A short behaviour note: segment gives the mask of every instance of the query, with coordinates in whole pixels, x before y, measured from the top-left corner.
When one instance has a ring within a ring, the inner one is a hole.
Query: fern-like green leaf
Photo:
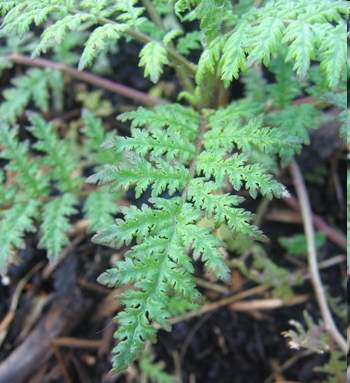
[[[114,139],[114,147],[125,156],[118,166],[106,167],[91,180],[96,181],[108,181],[119,188],[135,188],[137,199],[147,188],[151,189],[152,198],[140,208],[133,207],[121,209],[123,217],[94,237],[95,242],[118,248],[136,242],[127,253],[124,260],[101,276],[100,282],[110,286],[131,284],[134,288],[124,293],[122,298],[127,308],[118,317],[120,326],[116,334],[119,342],[114,351],[116,355],[113,361],[114,368],[119,372],[140,354],[145,341],[154,339],[154,322],[165,328],[169,327],[168,320],[171,314],[170,292],[190,304],[201,298],[196,291],[193,276],[194,269],[190,255],[196,260],[201,259],[207,269],[217,277],[224,280],[229,277],[221,242],[210,229],[199,225],[203,217],[213,220],[219,225],[227,225],[233,232],[256,238],[261,237],[259,230],[251,224],[252,214],[238,206],[242,200],[239,196],[224,194],[221,190],[224,180],[228,179],[237,191],[244,186],[255,197],[258,191],[269,197],[273,195],[279,196],[284,193],[284,188],[268,174],[259,163],[250,163],[244,154],[229,154],[237,147],[247,151],[255,144],[265,149],[275,141],[269,129],[264,130],[258,123],[255,128],[247,128],[249,138],[245,139],[245,131],[239,132],[226,144],[214,146],[198,153],[198,127],[209,129],[221,124],[216,133],[224,139],[223,129],[232,114],[239,121],[244,121],[257,112],[257,106],[250,102],[232,106],[231,114],[226,110],[220,111],[207,119],[188,108],[177,105],[163,105],[150,110],[142,108],[122,115],[121,121],[131,121],[132,137]],[[210,130],[205,135],[203,131],[199,142],[210,147]]]
[[[18,137],[18,129],[14,128],[10,129],[7,125],[0,125],[0,146],[3,148],[0,151],[0,157],[9,161],[5,168],[7,170],[16,174],[16,184],[27,191],[27,195],[33,197],[39,197],[47,194],[48,178],[44,176],[40,169],[40,165],[38,159],[31,159],[29,155],[28,144],[27,142],[19,142]]]
[[[12,34],[14,33],[23,36],[30,28],[32,24],[39,25],[45,22],[50,15],[56,12],[62,12],[63,15],[69,10],[69,2],[62,2],[62,0],[22,0],[20,1],[2,1],[0,5],[1,12],[5,15],[2,25],[1,32],[8,34]]]
[[[112,229],[114,233],[113,237],[119,240],[118,247],[124,242],[129,243],[135,236],[139,244],[133,247],[125,261],[118,263],[116,271],[111,270],[101,276],[100,281],[108,285],[117,283],[134,282],[137,290],[129,290],[123,294],[123,300],[127,306],[126,310],[117,316],[121,325],[116,334],[119,342],[115,350],[114,368],[118,370],[123,369],[141,352],[145,341],[154,339],[155,332],[151,324],[155,321],[167,329],[169,314],[168,307],[169,297],[168,292],[171,287],[188,300],[198,299],[199,295],[195,294],[194,279],[183,267],[183,260],[187,258],[183,234],[190,223],[197,218],[197,213],[179,198],[173,198],[172,200],[154,199],[155,208],[145,207],[141,210],[134,208],[129,208],[124,210],[125,215],[124,220],[117,220],[117,224]],[[103,234],[97,237],[98,242],[105,241],[107,237]],[[111,230],[106,234],[111,238]],[[174,219],[178,222],[174,226]]]
[[[48,111],[49,103],[49,91],[51,90],[56,97],[61,97],[63,89],[63,80],[61,74],[58,72],[47,69],[43,70],[39,69],[33,69],[28,71],[25,75],[16,78],[12,81],[13,85],[13,88],[8,89],[3,92],[4,101],[0,104],[0,120],[2,120],[10,123],[14,123],[18,117],[22,114],[31,101],[42,111]]]
[[[187,169],[179,163],[175,167],[166,161],[159,159],[155,159],[153,164],[143,159],[139,159],[135,158],[131,162],[120,165],[118,173],[115,179],[115,185],[119,188],[128,189],[131,185],[135,185],[136,198],[139,198],[144,191],[150,186],[152,185],[152,196],[158,196],[165,192],[167,189],[171,195],[180,190],[185,186],[189,179],[190,175]]]
[[[146,44],[140,53],[140,61],[139,65],[144,68],[145,76],[150,78],[152,82],[156,83],[159,79],[163,71],[163,66],[169,63],[167,56],[167,52],[164,46],[162,46],[160,42],[153,41]]]
[[[191,51],[200,49],[201,47],[201,40],[202,34],[198,31],[193,31],[195,32],[190,32],[188,33],[184,36],[178,39],[177,46],[178,51],[183,54],[186,55],[190,53]]]
[[[38,212],[38,202],[31,200],[26,203],[20,203],[5,211],[0,213],[0,273],[3,274],[7,269],[8,264],[11,258],[11,255],[15,249],[20,249],[24,248],[24,239],[23,237],[26,232],[35,232],[35,227],[33,221]]]
[[[43,118],[36,114],[30,114],[29,118],[32,125],[29,129],[32,134],[39,140],[34,144],[34,148],[47,154],[42,161],[46,166],[50,166],[52,170],[51,177],[58,182],[58,184],[63,191],[67,191],[74,190],[81,182],[77,176],[74,176],[74,171],[77,167],[77,163],[76,159],[71,151],[71,147],[57,137],[52,124],[47,123]]]
[[[111,44],[116,42],[121,36],[121,32],[125,30],[127,26],[126,25],[112,24],[106,24],[106,25],[96,28],[92,33],[87,41],[82,55],[80,59],[79,65],[79,69],[81,70],[92,64],[97,55],[101,52],[105,51]]]
[[[269,84],[267,86],[267,90],[268,94],[271,98],[274,105],[279,108],[284,108],[288,106],[295,98],[301,94],[301,87],[293,71],[293,66],[285,61],[282,57],[278,57],[270,63],[270,68],[271,72],[275,75],[275,83]]]
[[[65,193],[62,197],[55,198],[44,206],[43,219],[40,230],[41,232],[41,237],[39,246],[46,249],[48,258],[52,261],[56,260],[64,246],[69,242],[67,232],[70,228],[69,217],[77,212],[74,206],[76,204],[76,200],[72,194]]]
[[[119,196],[114,194],[107,190],[101,189],[101,190],[90,193],[85,202],[84,207],[84,211],[89,222],[89,230],[94,233],[101,231],[105,227],[113,224],[113,216],[117,213],[116,197]]]
[[[115,147],[117,151],[129,151],[134,150],[144,157],[147,153],[151,153],[153,157],[157,158],[164,155],[168,161],[176,159],[182,162],[186,162],[191,159],[192,159],[195,153],[195,148],[193,144],[183,137],[177,132],[172,132],[170,128],[166,131],[159,129],[152,129],[152,132],[147,132],[140,129],[132,129],[132,137],[130,138],[120,137],[115,140]]]
[[[223,50],[223,54],[221,59],[222,73],[222,78],[225,82],[229,82],[233,78],[237,79],[240,71],[244,71],[247,67],[246,60],[246,54],[244,50],[244,37],[247,32],[249,25],[246,23],[242,23],[237,29],[235,33],[231,34],[227,41]]]
[[[245,183],[245,187],[253,198],[257,197],[258,189],[264,195],[270,198],[273,196],[279,197],[284,196],[286,192],[284,187],[276,181],[258,164],[249,164],[246,157],[241,154],[236,154],[226,160],[222,154],[212,151],[205,151],[200,154],[197,163],[197,171],[204,174],[207,179],[214,177],[218,185],[223,185],[226,176],[235,190],[240,190]]]
[[[85,137],[84,145],[85,155],[91,163],[97,164],[100,166],[103,164],[117,164],[120,159],[120,157],[114,149],[115,137],[115,133],[107,133],[101,119],[97,118],[93,113],[87,110],[83,110],[83,119],[84,125],[82,132]]]
[[[295,62],[294,67],[297,73],[301,78],[305,78],[310,65],[310,61],[314,58],[315,52],[314,50],[316,38],[312,29],[310,25],[306,22],[302,20],[297,20],[290,24],[286,30],[284,38],[284,41],[290,44],[290,48],[286,59]]]
[[[45,52],[56,45],[60,45],[66,36],[72,31],[77,31],[81,27],[82,23],[95,21],[93,15],[83,14],[70,14],[60,19],[47,28],[46,28],[41,37],[41,40],[34,53],[35,56]]]
[[[164,367],[162,362],[154,362],[154,356],[149,352],[145,352],[142,356],[140,362],[140,368],[143,374],[153,383],[176,383],[176,378],[169,374],[164,371]]]
[[[330,84],[335,85],[339,78],[339,74],[344,65],[344,20],[350,9],[344,1],[320,0],[296,0],[292,2],[286,2],[282,0],[271,0],[259,8],[253,7],[248,9],[237,22],[232,32],[228,33],[223,48],[223,54],[220,60],[221,77],[227,83],[238,76],[239,71],[244,70],[247,66],[257,62],[268,65],[272,56],[276,55],[286,45],[287,51],[286,59],[293,62],[294,69],[301,78],[305,77],[309,69],[311,60],[316,59],[325,67]],[[342,37],[342,44],[337,39],[337,44],[342,45],[340,50],[337,50],[336,55],[331,57],[331,53],[335,48],[333,43],[337,37]],[[325,31],[329,32],[328,39],[324,40]],[[209,62],[214,66],[214,59]],[[210,68],[210,64],[206,65]]]
[[[182,106],[178,104],[170,104],[155,107],[153,110],[142,108],[144,107],[139,108],[135,111],[122,114],[118,117],[122,121],[130,121],[132,122],[131,126],[135,128],[137,127],[148,126],[151,131],[154,129],[160,129],[170,127],[172,132],[176,133],[192,141],[196,137],[198,130],[199,116],[193,109]]]
[[[202,84],[206,79],[208,74],[216,74],[217,66],[222,55],[223,47],[223,42],[221,38],[217,38],[213,40],[203,52],[199,60],[196,75],[196,80],[197,84]]]
[[[322,37],[320,44],[321,68],[326,74],[328,83],[331,88],[335,88],[344,74],[346,73],[347,57],[347,32],[345,23],[342,23],[334,28],[330,27],[326,28],[319,32]]]

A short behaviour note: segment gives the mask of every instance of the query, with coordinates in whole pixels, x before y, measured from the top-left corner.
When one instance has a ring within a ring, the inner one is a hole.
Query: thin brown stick
[[[102,344],[102,340],[98,340],[82,339],[71,337],[57,337],[57,338],[50,339],[53,346],[60,347],[76,348],[85,349],[96,349],[100,348]]]
[[[341,248],[346,250],[347,246],[347,240],[343,233],[342,233],[328,225],[321,217],[315,214],[312,214],[312,220],[316,228],[322,232],[327,238]],[[284,202],[293,209],[297,211],[301,211],[301,207],[296,198],[292,196],[284,198]]]
[[[312,104],[316,102],[315,97],[311,96],[307,96],[305,97],[299,98],[293,101],[293,105],[297,105],[296,106],[304,104]]]
[[[71,77],[90,84],[133,100],[141,104],[148,106],[152,106],[166,103],[166,100],[151,96],[145,93],[107,79],[101,77],[85,71],[80,71],[68,65],[41,58],[32,59],[31,57],[16,53],[14,53],[6,57],[11,61],[18,64],[27,66],[43,68],[51,68],[65,73]]]
[[[234,311],[244,312],[255,311],[268,310],[272,310],[280,308],[286,306],[291,306],[298,305],[305,302],[309,297],[306,295],[298,295],[288,301],[285,301],[281,299],[277,298],[265,299],[260,299],[245,301],[240,301],[232,303],[230,306]]]
[[[26,285],[32,276],[42,267],[42,263],[39,263],[28,272],[28,274],[23,277],[17,285],[12,297],[10,308],[8,312],[5,316],[0,322],[0,347],[7,334],[9,327],[14,319],[21,296],[24,289]]]
[[[196,283],[197,285],[206,289],[214,291],[221,294],[227,295],[230,293],[230,289],[225,286],[210,282],[201,278],[196,278]]]
[[[247,297],[266,291],[271,287],[264,285],[262,286],[258,286],[231,296],[227,297],[215,302],[209,303],[203,306],[198,310],[189,312],[170,319],[170,322],[172,325],[192,318],[197,317],[209,312],[229,305],[233,303],[241,300]],[[160,328],[160,326],[156,325],[155,328]]]
[[[61,370],[65,383],[73,383],[68,371],[65,361],[58,347],[51,343],[52,350],[55,357]]]
[[[74,289],[66,294],[53,300],[51,306],[46,313],[33,330],[20,345],[17,346],[7,358],[1,361],[0,366],[0,383],[25,383],[29,381],[29,377],[44,365],[52,355],[53,349],[50,342],[52,338],[63,336],[67,335],[84,317],[88,311],[92,308],[93,301],[84,297],[78,289]]]
[[[293,178],[293,182],[296,189],[300,204],[304,224],[304,228],[307,244],[309,268],[314,289],[326,330],[344,353],[347,353],[347,343],[335,325],[331,312],[329,308],[324,287],[320,276],[317,257],[317,253],[315,241],[315,234],[312,219],[312,212],[306,187],[300,170],[295,161],[293,161],[290,166],[290,170]]]

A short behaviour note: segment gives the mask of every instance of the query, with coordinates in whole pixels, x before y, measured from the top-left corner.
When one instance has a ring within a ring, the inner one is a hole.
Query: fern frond
[[[193,249],[193,256],[194,260],[201,259],[208,270],[216,277],[222,280],[227,281],[229,277],[229,269],[224,260],[224,255],[220,248],[221,242],[211,233],[209,229],[195,225],[186,225],[183,234],[185,244]]]
[[[62,142],[57,136],[52,125],[52,124],[46,122],[43,118],[36,114],[30,114],[29,119],[32,125],[28,130],[39,140],[34,144],[34,148],[47,154],[42,159],[43,164],[50,167],[52,170],[50,176],[59,183],[58,184],[63,191],[71,191],[77,188],[80,182],[78,177],[74,175],[74,171],[77,167],[77,162],[75,157],[71,151],[71,147],[66,142]]]
[[[337,383],[341,382],[346,374],[347,368],[347,362],[345,357],[342,352],[335,350],[331,350],[328,361],[323,366],[314,368],[317,371],[327,375],[327,379],[324,383]]]
[[[204,210],[209,217],[214,218],[217,225],[225,224],[236,233],[240,233],[251,237],[260,238],[262,233],[254,226],[251,223],[253,217],[251,213],[241,208],[236,207],[243,201],[243,198],[235,195],[224,194],[218,193],[218,185],[211,181],[206,182],[204,179],[198,178],[191,181],[188,192],[189,197],[197,208]]]
[[[81,201],[84,208],[85,217],[89,220],[89,231],[98,230],[108,222],[113,223],[113,215],[117,212],[116,201],[119,197],[119,193],[113,193],[104,188],[96,190],[87,190],[81,193],[82,181],[79,175],[80,161],[84,160],[85,153],[74,140],[60,138],[52,125],[35,113],[27,113],[32,126],[26,129],[32,136],[30,141],[21,141],[18,132],[18,128],[0,124],[0,157],[4,164],[4,171],[0,171],[0,228],[8,229],[9,221],[13,227],[14,236],[8,235],[1,250],[1,257],[5,268],[13,250],[22,246],[21,239],[25,233],[40,226],[39,241],[41,247],[47,250],[48,257],[54,261],[62,249],[69,241],[67,232],[71,226],[70,219],[77,211],[74,207]],[[106,162],[118,158],[113,150],[104,150],[103,154],[100,145],[108,135],[104,129],[100,120],[88,113],[84,115],[87,123],[85,130],[86,135],[79,136],[82,142],[86,141],[95,157],[87,158],[86,167],[95,166],[97,170]],[[34,213],[26,219],[27,215],[26,205],[31,206],[34,200],[36,208]],[[35,218],[36,225],[29,226],[29,218]],[[19,221],[18,231],[15,220],[17,216]],[[18,213],[23,210],[23,220]],[[11,211],[17,214],[12,218]],[[88,195],[85,200],[86,191]]]
[[[135,111],[123,114],[119,118],[123,121],[131,121],[132,131],[131,137],[115,139],[113,146],[125,156],[118,166],[107,167],[94,177],[94,181],[107,181],[123,189],[135,188],[137,199],[149,186],[152,196],[165,196],[150,199],[141,209],[134,207],[122,209],[123,217],[93,238],[95,242],[116,247],[126,246],[136,241],[126,255],[125,259],[101,276],[100,281],[110,286],[132,284],[136,290],[129,290],[122,296],[127,309],[118,315],[120,326],[116,334],[119,342],[115,350],[114,367],[119,371],[139,355],[145,341],[153,340],[155,333],[151,324],[155,322],[167,329],[170,315],[170,293],[188,302],[199,300],[193,277],[194,268],[189,253],[195,260],[201,259],[207,269],[218,278],[224,279],[228,278],[228,270],[221,247],[222,243],[209,228],[202,227],[199,223],[204,217],[215,220],[218,225],[226,225],[235,232],[256,238],[261,237],[259,230],[251,224],[252,213],[236,206],[243,200],[237,196],[224,194],[221,190],[224,180],[229,179],[237,191],[244,185],[255,198],[258,191],[267,196],[284,194],[284,188],[277,182],[257,163],[250,164],[245,154],[230,154],[235,148],[235,142],[230,141],[230,146],[227,150],[220,147],[213,150],[198,151],[198,144],[206,146],[212,125],[223,123],[231,117],[227,110],[219,111],[220,115],[209,116],[209,121],[192,110],[175,104],[158,106],[152,110],[141,108]],[[265,131],[259,127],[250,129],[250,138],[244,141],[244,131],[235,138],[238,147],[249,151],[250,146],[266,138],[266,147],[273,142],[271,131]],[[256,113],[259,108],[250,102],[234,105],[238,121],[243,121]],[[203,126],[210,130],[198,136]]]
[[[10,128],[6,125],[0,125],[0,144],[2,148],[0,152],[0,157],[9,161],[5,168],[5,169],[16,174],[15,183],[28,192],[28,196],[37,197],[47,194],[48,178],[42,174],[38,160],[30,158],[28,147],[28,143],[24,142],[19,142],[18,137],[18,128]]]
[[[232,3],[228,0],[206,0],[200,1],[180,0],[175,3],[175,11],[179,16],[186,11],[192,10],[184,19],[193,20],[197,19],[200,20],[200,26],[209,41],[217,37],[224,22],[232,12]]]
[[[144,46],[140,53],[140,59],[139,66],[144,67],[144,71],[145,77],[149,77],[152,82],[157,83],[163,71],[163,66],[169,63],[167,56],[167,52],[165,47],[160,43],[155,41],[151,41]]]
[[[113,218],[117,211],[117,206],[116,201],[118,194],[112,194],[109,190],[101,189],[101,190],[90,193],[85,202],[84,207],[84,212],[86,217],[89,221],[89,230],[94,233],[101,231],[104,227],[109,226],[113,224]]]
[[[131,27],[137,28],[142,26],[146,18],[142,16],[145,10],[144,7],[137,6],[139,1],[135,0],[122,0],[117,2],[115,6],[115,10],[120,12],[118,16],[118,21],[125,22]]]
[[[216,150],[220,149],[229,150],[235,147],[246,153],[251,153],[254,149],[266,153],[279,153],[281,150],[281,141],[285,147],[289,145],[287,133],[283,135],[279,130],[263,126],[263,121],[259,104],[247,100],[246,102],[239,102],[233,103],[227,107],[219,110],[209,116],[209,123],[211,128],[204,136],[204,145],[207,150]]]
[[[152,196],[158,196],[165,192],[168,189],[169,194],[171,195],[180,190],[185,186],[189,179],[190,175],[188,170],[183,165],[179,163],[174,167],[174,165],[161,159],[154,159],[154,164],[143,159],[136,159],[131,159],[131,162],[119,166],[119,170],[114,183],[119,188],[128,189],[131,185],[135,185],[136,198],[139,198],[144,191],[150,186],[152,185]]]
[[[13,88],[8,89],[3,92],[4,101],[0,104],[0,120],[11,123],[15,122],[18,116],[22,114],[31,101],[42,111],[48,111],[49,103],[49,92],[50,90],[59,97],[61,96],[63,89],[63,80],[62,76],[59,72],[47,69],[33,69],[28,71],[25,75],[15,78],[12,82]]]
[[[0,9],[5,16],[3,20],[1,31],[9,35],[16,34],[23,36],[30,28],[34,24],[37,26],[45,22],[50,15],[57,12],[57,13],[66,14],[70,8],[71,2],[64,2],[61,0],[22,0],[24,1],[1,2]]]
[[[143,374],[153,383],[176,383],[176,378],[169,374],[164,371],[164,367],[162,362],[154,362],[154,356],[149,352],[145,352],[142,356],[140,362],[140,368]]]
[[[284,187],[276,181],[258,164],[249,164],[247,158],[242,154],[236,154],[229,158],[225,159],[223,153],[208,150],[203,152],[198,156],[197,166],[197,170],[199,174],[203,173],[208,180],[215,176],[215,182],[219,185],[223,185],[226,178],[228,179],[235,190],[240,190],[245,183],[245,187],[253,198],[257,197],[258,189],[264,195],[269,198],[273,196],[280,197],[284,195],[286,191]]]
[[[173,29],[166,33],[164,37],[163,38],[163,42],[165,46],[167,46],[173,42],[177,37],[182,35],[183,33],[184,32],[180,29]]]
[[[284,24],[282,19],[278,17],[268,16],[263,19],[259,25],[252,29],[252,33],[248,35],[249,52],[248,59],[248,63],[261,62],[267,65],[269,64],[271,57],[278,49],[280,45],[281,39],[283,34]]]
[[[326,77],[330,88],[335,88],[339,83],[342,77],[346,73],[347,59],[347,30],[345,22],[338,25],[334,28],[330,27],[321,29],[323,30],[318,33],[322,38],[320,42],[321,69],[326,73]]]
[[[288,106],[283,110],[278,112],[272,113],[268,116],[268,122],[275,126],[284,131],[290,136],[295,137],[299,139],[300,143],[309,144],[309,131],[318,127],[318,123],[317,119],[319,115],[318,111],[313,105],[309,104],[303,104],[296,106]]]
[[[227,83],[238,76],[239,71],[245,70],[246,66],[258,62],[267,65],[272,57],[278,54],[281,48],[286,44],[287,52],[286,60],[294,62],[294,69],[301,78],[305,77],[309,69],[311,60],[315,59],[321,62],[322,66],[326,68],[329,83],[334,86],[338,83],[340,70],[344,65],[344,41],[345,37],[344,30],[345,18],[349,13],[349,6],[344,1],[318,0],[307,1],[303,0],[296,0],[292,2],[286,2],[282,0],[273,0],[258,8],[253,7],[244,14],[232,31],[227,34],[227,38],[223,48],[223,54],[219,64],[221,68],[221,78]],[[341,49],[336,52],[336,56],[330,57],[331,53],[335,49],[333,43],[338,35],[337,43],[342,45]],[[325,29],[329,34],[329,40],[320,45]],[[338,42],[341,36],[343,43]]]
[[[200,49],[202,45],[201,46],[201,42],[202,34],[198,31],[188,32],[185,36],[179,38],[177,44],[177,48],[179,52],[185,55],[188,55],[191,51]]]
[[[262,69],[258,66],[253,66],[246,71],[242,77],[242,80],[245,86],[245,95],[246,99],[253,101],[251,102],[263,103],[266,99],[266,80],[263,75]]]
[[[282,145],[279,154],[283,164],[287,165],[296,153],[301,151],[302,144],[309,144],[310,140],[310,131],[319,127],[319,112],[312,104],[304,104],[296,106],[289,106],[282,110],[282,111],[270,113],[267,117],[267,123],[280,131],[282,135],[286,135],[291,143],[291,145]]]
[[[74,206],[76,203],[76,198],[71,194],[67,193],[60,197],[56,198],[46,204],[43,210],[43,220],[40,228],[41,234],[41,238],[39,244],[39,246],[46,249],[48,258],[52,261],[56,260],[64,246],[69,242],[67,232],[70,228],[69,217],[77,212]]]
[[[244,39],[246,34],[249,27],[248,23],[243,22],[237,27],[236,31],[229,36],[223,48],[223,54],[221,60],[221,69],[222,77],[223,81],[228,82],[233,78],[237,79],[239,75],[240,71],[244,71],[247,67],[246,58],[246,54],[244,50]]]
[[[121,36],[121,32],[125,31],[128,25],[118,24],[106,24],[106,25],[96,28],[91,34],[86,44],[82,55],[79,62],[79,69],[81,70],[91,65],[96,57],[100,52],[104,52],[111,44],[116,42]]]
[[[195,79],[196,79],[197,84],[202,84],[205,80],[208,74],[216,74],[217,66],[222,55],[223,47],[224,43],[222,39],[217,38],[213,40],[203,52],[199,60]]]
[[[118,151],[129,151],[133,150],[144,156],[150,153],[156,158],[160,157],[164,155],[168,161],[177,160],[185,163],[192,159],[195,153],[195,148],[193,144],[183,137],[177,132],[173,132],[169,129],[165,131],[160,129],[152,129],[151,133],[140,129],[132,129],[132,137],[128,138],[122,137],[118,137],[115,141],[115,149]]]
[[[17,192],[17,187],[13,185],[9,185],[6,181],[5,172],[2,170],[0,170],[0,206],[3,205],[10,205],[14,200],[16,196]]]
[[[156,208],[145,207],[141,210],[134,208],[125,209],[125,220],[118,220],[114,228],[114,239],[118,238],[119,246],[124,242],[129,243],[135,236],[139,244],[133,247],[125,261],[118,264],[116,268],[120,272],[110,271],[102,275],[100,280],[109,285],[115,283],[130,281],[134,282],[136,290],[130,290],[124,293],[122,299],[127,306],[126,310],[117,316],[121,325],[116,334],[119,342],[115,350],[117,356],[114,361],[114,367],[118,370],[122,369],[141,352],[145,341],[154,339],[155,332],[151,324],[152,320],[167,328],[170,314],[167,307],[169,300],[169,289],[173,288],[185,298],[194,300],[199,296],[195,293],[194,280],[183,267],[183,259],[187,258],[183,235],[186,231],[186,227],[197,218],[197,213],[179,198],[169,200],[157,199],[152,200]],[[103,237],[97,240],[105,241]],[[154,246],[156,240],[158,245]]]
[[[82,131],[85,137],[83,149],[86,151],[85,155],[91,163],[100,165],[105,164],[117,164],[120,159],[120,157],[114,149],[115,143],[115,133],[106,133],[106,128],[104,127],[101,119],[96,117],[93,113],[85,109],[82,116],[84,124]]]
[[[39,44],[34,52],[35,56],[45,52],[56,45],[60,45],[69,32],[76,31],[81,27],[82,23],[89,22],[94,22],[95,18],[91,15],[87,14],[69,14],[64,17],[60,19],[50,26],[44,30]]]
[[[178,104],[170,104],[156,107],[152,110],[141,107],[135,111],[122,114],[118,117],[119,120],[124,121],[131,121],[131,127],[135,128],[139,127],[148,126],[151,131],[154,129],[170,128],[169,131],[183,136],[192,141],[196,137],[198,130],[199,116],[193,109],[182,106]]]
[[[95,236],[94,240],[98,243],[107,244],[110,242],[109,237],[115,238],[111,245],[114,247],[120,247],[123,243],[126,245],[130,244],[133,237],[144,238],[154,231],[161,232],[163,227],[165,231],[171,224],[173,217],[179,214],[179,202],[178,198],[174,198],[168,201],[159,199],[151,200],[155,203],[156,209],[151,209],[148,205],[143,205],[141,209],[134,207],[122,209],[124,216],[124,220],[117,220],[115,225],[111,226],[108,230],[102,232]]]
[[[289,61],[295,60],[294,68],[299,76],[304,79],[310,66],[310,61],[314,58],[315,52],[315,46],[316,38],[312,29],[310,25],[303,20],[297,20],[290,24],[286,30],[284,38],[284,42],[289,43],[290,47],[286,60]]]
[[[345,143],[350,142],[350,112],[348,108],[347,97],[347,91],[336,93],[328,92],[323,95],[322,99],[340,109],[337,120],[341,123],[340,130],[340,134]]]
[[[290,103],[294,99],[301,94],[301,89],[300,85],[295,76],[292,65],[288,63],[281,57],[278,57],[272,61],[269,67],[271,71],[275,76],[275,82],[267,85],[267,90],[268,94],[272,99],[274,105],[279,108],[283,108],[287,107]]]
[[[4,212],[0,212],[0,274],[2,274],[6,271],[10,255],[15,249],[20,249],[24,248],[24,234],[27,232],[35,232],[35,227],[33,221],[37,215],[39,203],[35,200],[31,200],[26,203],[19,203]]]

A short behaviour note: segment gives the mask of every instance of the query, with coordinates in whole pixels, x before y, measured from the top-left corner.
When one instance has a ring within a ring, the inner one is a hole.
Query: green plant
[[[284,336],[289,339],[289,343],[291,348],[297,349],[304,348],[312,351],[318,353],[323,354],[329,350],[329,339],[327,334],[326,334],[322,323],[318,324],[314,322],[313,318],[306,312],[304,312],[305,327],[299,322],[291,319],[290,323],[295,329],[283,333]]]
[[[176,103],[165,103],[152,109],[141,108],[119,115],[119,121],[131,123],[131,137],[112,137],[107,144],[109,151],[106,159],[97,147],[106,138],[102,128],[95,119],[86,133],[87,142],[82,145],[86,158],[96,158],[96,165],[102,165],[88,182],[112,186],[113,190],[134,189],[137,200],[148,190],[152,196],[140,207],[120,208],[121,217],[109,225],[111,215],[115,213],[114,199],[106,193],[99,197],[90,193],[84,209],[91,218],[93,230],[104,229],[95,236],[95,242],[115,247],[131,246],[124,259],[100,277],[100,282],[109,286],[133,285],[121,295],[126,308],[118,316],[117,345],[114,351],[113,366],[116,371],[123,370],[141,354],[146,341],[154,341],[156,333],[154,322],[168,330],[173,297],[190,305],[201,299],[195,283],[193,260],[201,259],[207,269],[219,279],[226,280],[229,274],[223,242],[216,235],[216,228],[225,227],[232,233],[255,239],[263,239],[263,234],[252,222],[252,213],[239,206],[243,201],[242,193],[245,189],[254,199],[259,194],[268,198],[286,196],[286,189],[273,177],[281,159],[285,166],[309,139],[309,130],[316,128],[324,116],[323,109],[332,100],[344,97],[346,74],[346,17],[349,13],[348,2],[326,0],[262,1],[244,0],[231,2],[227,0],[134,1],[52,0],[1,0],[0,8],[3,19],[1,36],[18,35],[26,37],[33,25],[45,27],[33,51],[34,56],[58,49],[73,32],[77,37],[61,56],[74,60],[69,51],[85,43],[78,65],[81,70],[93,64],[98,55],[107,53],[123,38],[141,43],[139,64],[148,78],[156,84],[167,67],[173,68],[184,90],[178,96],[187,106]],[[79,160],[75,159],[69,141],[59,145],[52,128],[41,129],[43,124],[39,117],[32,117],[32,133],[38,141],[35,145],[36,150],[47,152],[28,169],[27,147],[18,143],[13,129],[2,127],[2,156],[9,160],[8,169],[16,174],[20,186],[30,190],[33,202],[27,205],[26,218],[18,219],[16,210],[4,209],[0,232],[10,231],[10,246],[20,246],[23,233],[32,229],[38,207],[37,196],[50,199],[47,190],[48,176],[40,172],[41,165],[51,167],[50,175],[60,191],[59,197],[45,204],[42,243],[51,255],[57,255],[66,240],[64,236],[55,234],[51,225],[67,228],[67,216],[73,214],[74,197],[82,188],[81,177],[72,179],[71,175]],[[12,110],[7,120],[12,123],[32,97],[39,108],[46,110],[46,85],[45,81],[35,93],[29,93],[21,103],[9,93],[5,97]],[[246,86],[243,98],[227,104],[229,85],[241,76]],[[29,73],[26,80],[15,80],[16,89],[25,89],[33,74]],[[312,93],[312,103],[293,103],[295,99]],[[186,22],[199,26],[198,30],[186,33]],[[268,71],[273,80],[268,84],[262,71]],[[4,201],[16,198],[6,190]],[[48,214],[59,207],[60,217]],[[187,56],[199,58],[196,65]],[[210,223],[202,226],[203,218]]]
[[[154,383],[176,383],[176,378],[166,373],[164,370],[162,362],[154,362],[154,356],[150,351],[145,351],[140,359],[140,368],[145,378]]]
[[[83,144],[79,143],[75,140],[63,139],[58,136],[53,125],[47,122],[37,114],[29,114],[29,119],[31,126],[26,129],[31,139],[23,141],[18,137],[18,128],[9,126],[3,122],[0,126],[0,141],[1,145],[0,158],[7,161],[4,171],[0,171],[0,270],[4,272],[14,250],[24,246],[24,233],[36,231],[39,226],[40,238],[39,246],[47,250],[48,257],[52,260],[56,260],[64,246],[69,242],[68,233],[72,226],[71,217],[78,212],[77,208],[82,199],[84,213],[89,222],[90,231],[97,232],[108,222],[113,223],[112,215],[116,212],[115,202],[118,198],[118,193],[112,193],[104,188],[84,190],[84,180],[81,173],[85,167],[94,166],[98,168],[104,164],[116,159],[117,155],[110,151],[103,150],[100,145],[108,138],[100,122],[91,112],[85,111],[84,115]],[[2,106],[12,102],[9,98]],[[41,78],[45,78],[46,73],[42,72]]]
[[[326,364],[323,366],[315,369],[316,371],[321,372],[327,375],[326,383],[342,383],[346,374],[346,363],[345,356],[341,352],[333,350],[330,354],[329,358]]]

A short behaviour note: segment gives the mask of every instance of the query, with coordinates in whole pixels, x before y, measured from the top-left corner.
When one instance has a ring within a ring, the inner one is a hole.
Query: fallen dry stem
[[[271,310],[280,308],[286,306],[290,306],[297,305],[303,303],[308,299],[308,295],[299,295],[294,297],[290,300],[286,301],[277,298],[269,299],[261,299],[246,301],[241,301],[233,303],[229,307],[235,311],[246,312],[252,311]]]
[[[70,337],[59,337],[51,339],[51,344],[58,347],[78,348],[83,349],[96,349],[100,348],[103,343],[102,340],[98,340],[82,339]]]
[[[324,322],[325,328],[332,338],[344,353],[347,353],[347,343],[337,328],[334,322],[326,297],[326,293],[320,276],[317,255],[315,239],[315,235],[312,217],[312,212],[306,187],[299,167],[295,161],[293,161],[290,166],[290,170],[293,178],[293,182],[296,189],[300,204],[301,212],[303,217],[304,229],[307,243],[308,255],[308,260],[311,278],[318,304],[320,308],[322,318]]]
[[[32,59],[31,57],[16,53],[14,53],[6,57],[11,61],[18,64],[27,66],[43,68],[50,68],[65,73],[71,77],[90,84],[133,100],[141,104],[148,106],[153,106],[166,103],[166,101],[162,99],[148,95],[148,94],[115,82],[110,80],[85,71],[80,71],[68,65],[41,58]]]

